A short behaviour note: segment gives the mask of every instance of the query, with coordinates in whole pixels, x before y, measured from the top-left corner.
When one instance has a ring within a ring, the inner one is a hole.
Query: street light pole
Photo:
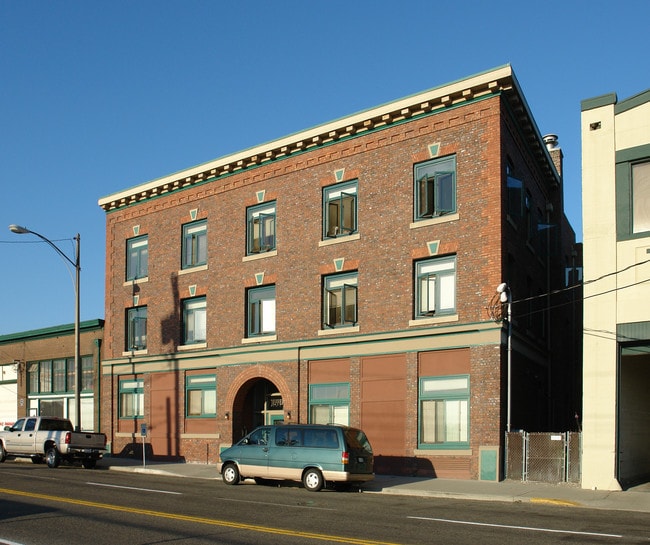
[[[496,290],[500,295],[500,299],[501,303],[507,303],[507,321],[508,325],[507,334],[507,418],[506,431],[511,432],[511,406],[512,374],[512,296],[511,291],[507,283],[501,283]]]
[[[18,225],[13,224],[8,227],[10,231],[17,234],[31,234],[36,236],[45,242],[55,250],[61,257],[75,268],[75,278],[74,282],[75,296],[75,320],[74,324],[75,366],[75,402],[76,422],[75,427],[76,431],[81,431],[81,398],[82,376],[80,352],[80,272],[81,268],[80,263],[80,233],[74,237],[75,243],[75,255],[73,260],[48,238],[34,231]]]

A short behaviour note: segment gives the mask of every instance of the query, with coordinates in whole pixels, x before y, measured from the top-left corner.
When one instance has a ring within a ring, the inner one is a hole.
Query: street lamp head
[[[499,284],[496,289],[496,292],[501,294],[507,291],[508,290],[508,286],[506,282]]]
[[[19,234],[26,234],[31,233],[31,231],[24,227],[15,224],[11,224],[10,226],[9,224],[9,230],[14,233]]]

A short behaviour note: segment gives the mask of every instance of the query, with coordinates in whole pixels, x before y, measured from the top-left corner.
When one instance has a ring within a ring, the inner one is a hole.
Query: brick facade
[[[539,137],[531,147],[531,120],[511,113],[510,94],[521,100],[506,73],[504,90],[456,103],[441,93],[443,107],[402,119],[397,116],[356,133],[342,120],[330,140],[313,138],[293,153],[276,151],[273,160],[261,161],[258,156],[241,159],[238,168],[205,166],[205,173],[181,173],[155,190],[135,188],[124,205],[110,198],[100,201],[107,211],[104,431],[112,436],[114,453],[136,442],[134,422],[118,418],[119,378],[145,378],[145,408],[156,395],[150,380],[170,383],[159,391],[170,406],[164,417],[145,411],[143,421],[165,423],[164,434],[151,430],[152,454],[198,461],[215,460],[218,449],[238,439],[251,420],[251,400],[263,383],[281,394],[284,422],[308,422],[311,366],[326,378],[330,361],[332,376],[350,387],[349,424],[364,427],[375,446],[379,471],[470,478],[479,477],[478,450],[485,445],[503,448],[504,357],[502,326],[491,320],[487,308],[498,284],[507,279],[528,295],[531,284],[541,293],[548,289],[547,269],[539,256],[529,257],[521,226],[507,220],[505,163],[514,163],[538,207],[555,202],[554,218],[563,219],[556,178],[549,177],[549,163]],[[470,377],[470,436],[468,448],[444,451],[418,448],[419,421],[418,416],[420,365],[429,357],[428,372],[443,360],[449,375],[466,374]],[[434,255],[456,255],[455,317],[414,321],[414,262]],[[414,165],[435,157],[455,156],[457,213],[428,222],[414,222]],[[358,279],[358,328],[324,331],[322,307],[323,275],[355,271]],[[353,180],[358,184],[358,234],[323,241],[323,188]],[[246,289],[258,285],[276,285],[276,333],[271,340],[246,338]],[[275,201],[277,251],[246,257],[246,206]],[[217,376],[217,417],[197,420],[186,418],[185,376],[199,370],[209,370]],[[181,347],[181,300],[203,294],[207,301],[207,339],[199,348]],[[207,266],[181,271],[181,226],[199,218],[207,220]],[[136,234],[148,236],[149,275],[146,281],[125,282],[125,242]],[[147,305],[147,350],[142,353],[126,351],[125,311],[136,305]],[[548,361],[548,347],[534,339],[525,341],[526,359]],[[516,278],[506,278],[510,256],[517,256]]]

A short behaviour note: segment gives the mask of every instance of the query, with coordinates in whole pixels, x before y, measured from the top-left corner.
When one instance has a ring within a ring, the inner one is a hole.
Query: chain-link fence
[[[506,459],[505,470],[507,479],[553,483],[564,482],[579,483],[581,474],[581,460],[580,433],[574,432],[550,433],[529,433],[521,431],[506,433]]]

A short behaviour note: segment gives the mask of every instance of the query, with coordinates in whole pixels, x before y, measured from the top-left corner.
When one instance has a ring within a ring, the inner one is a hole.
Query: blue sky
[[[73,236],[81,234],[81,320],[104,318],[105,213],[96,205],[99,197],[295,132],[508,63],[512,65],[541,133],[557,133],[563,152],[566,213],[581,241],[580,102],[613,91],[623,100],[650,88],[648,49],[649,0],[539,2],[466,0],[462,2],[359,0],[317,2],[298,0],[220,2],[216,0],[62,1],[0,0],[0,285],[0,335],[74,322],[73,276],[53,250],[30,235],[13,235],[6,226],[19,223],[48,237],[73,258]]]

